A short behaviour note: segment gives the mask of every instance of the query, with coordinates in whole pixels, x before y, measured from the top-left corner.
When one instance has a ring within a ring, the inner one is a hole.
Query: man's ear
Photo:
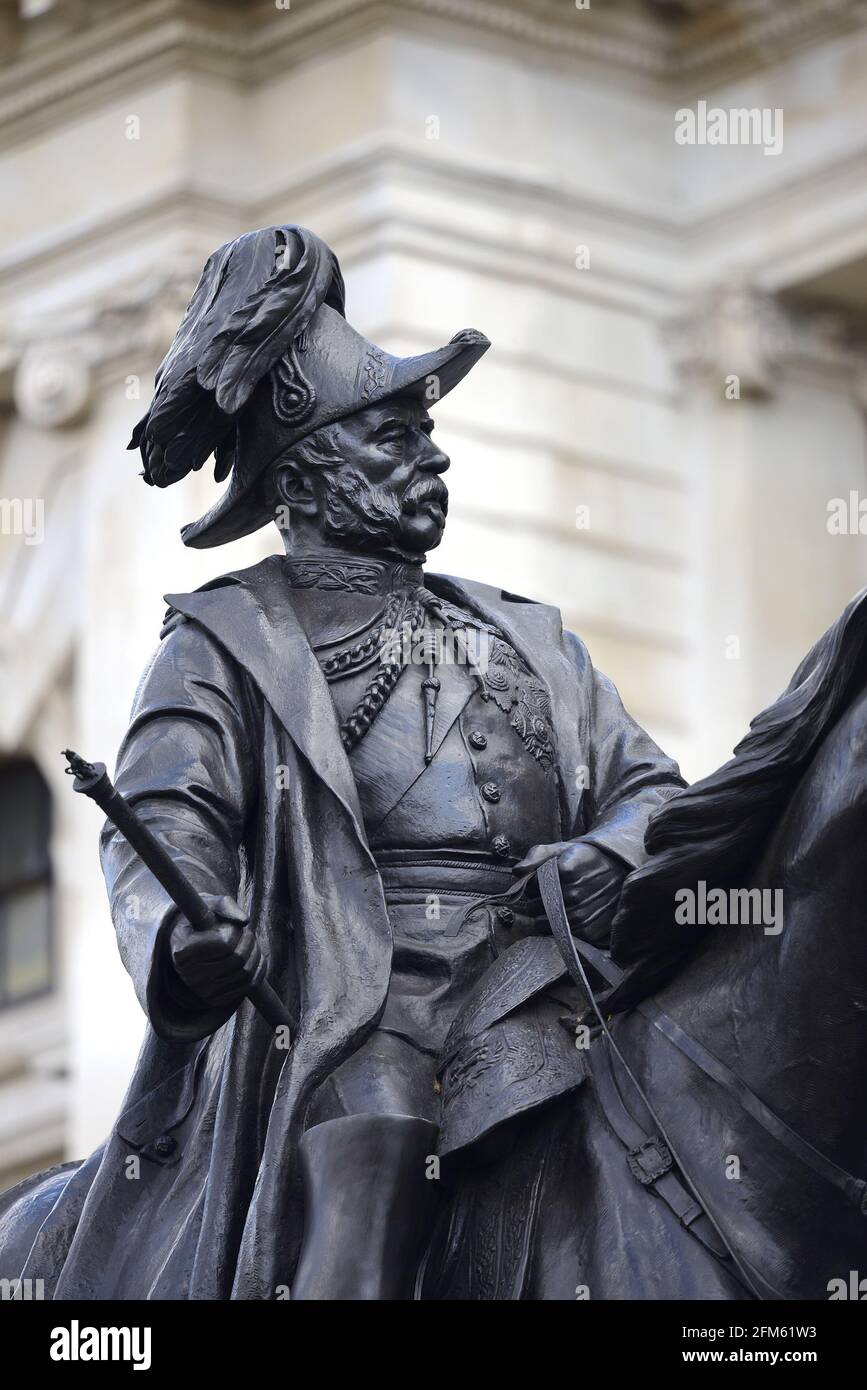
[[[274,473],[274,488],[277,503],[288,506],[305,515],[314,516],[317,511],[317,503],[311,478],[307,475],[299,472],[290,464],[277,464]]]

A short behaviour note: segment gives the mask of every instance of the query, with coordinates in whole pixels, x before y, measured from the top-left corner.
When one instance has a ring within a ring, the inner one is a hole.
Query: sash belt
[[[457,850],[375,849],[374,856],[383,884],[387,904],[397,906],[423,902],[430,895],[441,897],[445,908],[457,907],[446,935],[459,933],[465,920],[488,904],[495,913],[498,905],[509,925],[509,937],[516,939],[525,934],[547,934],[547,916],[540,897],[524,902],[526,879],[515,879],[511,861],[504,861],[489,853]]]

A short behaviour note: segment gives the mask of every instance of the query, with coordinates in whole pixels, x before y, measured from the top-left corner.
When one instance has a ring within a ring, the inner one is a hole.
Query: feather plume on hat
[[[293,394],[299,421],[314,408],[315,396],[301,374],[294,347],[315,312],[324,303],[344,315],[344,285],[337,257],[321,239],[303,227],[287,224],[244,234],[215,251],[209,258],[173,342],[155,377],[155,393],[147,412],[136,425],[128,448],[140,448],[146,483],[165,488],[198,469],[214,454],[216,481],[226,480],[235,460],[235,419],[262,378],[284,357],[298,375]]]

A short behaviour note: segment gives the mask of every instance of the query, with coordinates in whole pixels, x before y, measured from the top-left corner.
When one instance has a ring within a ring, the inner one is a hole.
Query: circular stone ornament
[[[57,428],[77,423],[86,413],[92,399],[92,383],[89,365],[78,350],[46,346],[26,349],[17,368],[13,388],[15,407],[22,419],[39,428]]]

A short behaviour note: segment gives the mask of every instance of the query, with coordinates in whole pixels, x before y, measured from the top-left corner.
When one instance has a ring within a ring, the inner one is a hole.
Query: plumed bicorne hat
[[[353,329],[344,318],[344,285],[337,257],[321,239],[303,227],[287,224],[245,234],[215,251],[208,261],[170,349],[157,372],[153,401],[134,431],[129,447],[140,449],[147,484],[166,488],[215,456],[215,481],[231,480],[222,497],[203,517],[182,529],[184,543],[199,548],[215,546],[251,533],[270,519],[259,483],[272,460],[315,430],[397,395],[415,395],[430,402],[448,393],[490,345],[486,336],[466,329],[439,350],[406,359],[387,354]],[[275,439],[260,427],[262,409],[272,412],[280,426],[277,454],[262,445],[263,438]]]

